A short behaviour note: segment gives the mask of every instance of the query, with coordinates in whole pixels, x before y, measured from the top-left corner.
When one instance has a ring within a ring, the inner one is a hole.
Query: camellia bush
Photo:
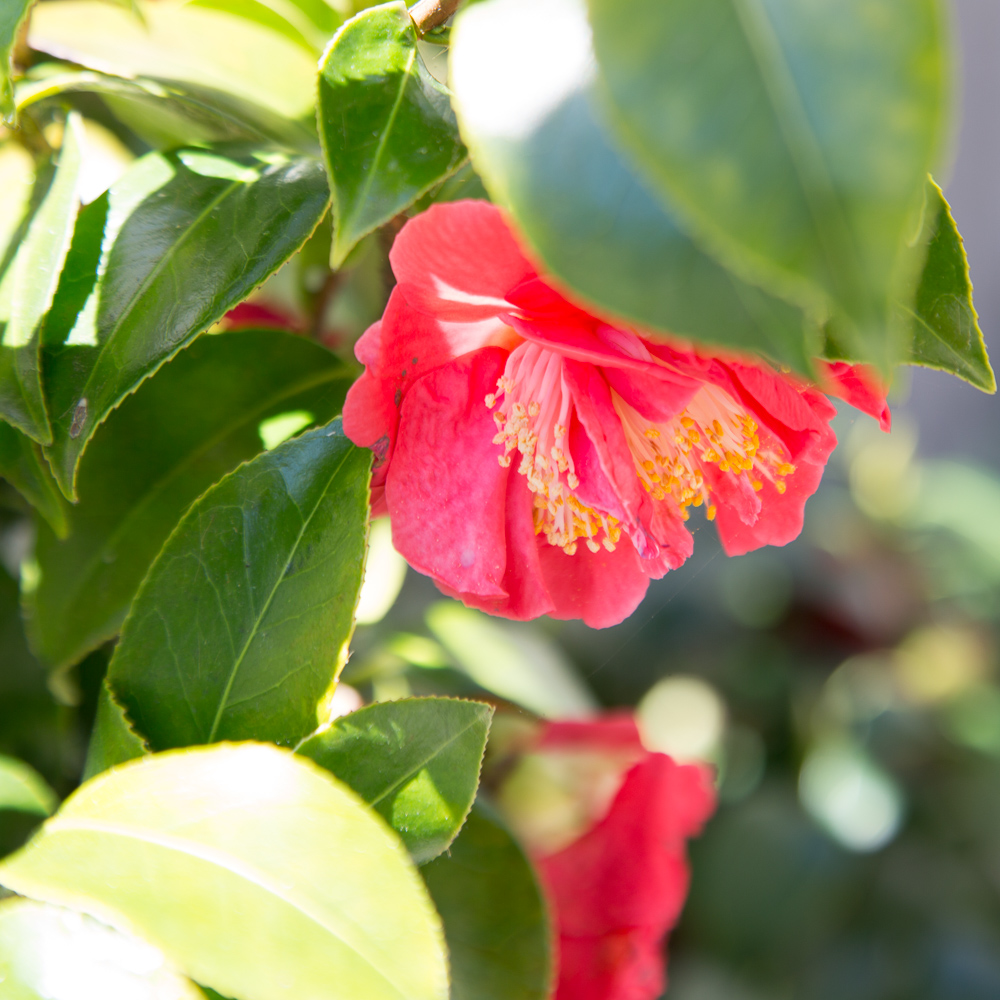
[[[997,388],[977,322],[963,242],[942,191],[955,119],[950,10],[945,0],[489,0],[365,3],[334,0],[1,0],[0,30],[0,474],[5,482],[2,592],[5,638],[0,694],[20,690],[23,663],[43,663],[49,696],[93,726],[54,790],[26,760],[0,755],[0,810],[23,817],[0,845],[0,998],[232,998],[236,1000],[655,1000],[665,987],[664,944],[688,893],[687,843],[709,823],[717,800],[712,768],[665,755],[630,711],[602,712],[553,665],[539,688],[478,612],[521,621],[547,616],[605,629],[627,619],[655,581],[693,556],[695,524],[709,521],[728,557],[795,540],[836,445],[834,399],[891,430],[886,395],[899,365],[936,367],[988,393]],[[440,642],[403,633],[339,686],[355,633],[395,570],[393,549],[453,601],[434,605],[427,621]],[[438,668],[442,648],[473,650],[467,678],[420,697],[398,697],[379,661]],[[11,733],[35,724],[29,709],[0,719]],[[63,737],[31,757],[39,769]]]

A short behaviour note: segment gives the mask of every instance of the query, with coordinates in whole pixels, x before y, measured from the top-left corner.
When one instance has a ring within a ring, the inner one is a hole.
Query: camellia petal
[[[497,463],[492,442],[493,420],[481,401],[503,370],[503,351],[486,347],[439,368],[417,382],[402,404],[399,436],[386,480],[386,497],[395,547],[414,568],[447,582],[455,590],[486,598],[507,596],[501,585],[506,564],[505,527],[507,470]]]
[[[837,363],[823,365],[818,388],[761,361],[705,350],[590,314],[569,300],[530,264],[501,211],[487,202],[465,201],[438,205],[404,225],[389,256],[398,281],[383,317],[358,341],[357,355],[367,369],[348,395],[343,423],[348,437],[376,451],[372,505],[391,514],[395,545],[414,567],[432,576],[443,591],[491,613],[521,619],[547,614],[607,627],[634,611],[649,583],[688,559],[694,540],[684,524],[698,507],[716,524],[725,550],[733,556],[767,544],[785,545],[800,533],[805,502],[815,491],[836,440],[829,423],[836,412],[823,391],[840,395],[889,426],[884,394],[870,372]]]
[[[558,948],[556,1000],[652,1000],[661,995],[665,979],[664,940],[680,916],[689,885],[686,842],[698,834],[716,806],[711,776],[706,766],[690,764],[680,765],[664,754],[650,752],[643,746],[633,715],[622,711],[591,719],[545,723],[527,751],[545,763],[542,769],[529,769],[559,783],[562,800],[574,803],[574,808],[559,807],[560,814],[585,816],[584,826],[554,848],[548,843],[553,827],[531,811],[551,809],[551,799],[525,794],[515,778],[513,797],[501,788],[500,801],[515,810],[510,817],[540,872],[553,917]]]
[[[499,210],[485,202],[467,201],[433,206],[403,227],[390,252],[390,261],[398,282],[412,306],[448,322],[472,322],[495,317],[510,306],[505,297],[508,291],[536,275],[535,269],[527,260]]]

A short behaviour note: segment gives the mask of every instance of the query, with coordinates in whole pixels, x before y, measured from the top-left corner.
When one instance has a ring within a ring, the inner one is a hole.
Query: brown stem
[[[455,12],[462,0],[419,0],[409,11],[410,16],[416,27],[419,35],[423,36],[432,29],[446,22]]]

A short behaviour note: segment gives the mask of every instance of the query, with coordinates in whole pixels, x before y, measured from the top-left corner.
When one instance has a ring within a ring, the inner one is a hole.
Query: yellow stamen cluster
[[[561,372],[543,371],[535,379],[525,378],[524,382],[545,380],[541,386],[524,385],[522,381],[506,374],[498,380],[496,394],[490,393],[484,402],[491,410],[503,396],[500,408],[494,415],[497,431],[492,443],[504,445],[504,453],[497,457],[501,467],[509,467],[515,451],[521,456],[516,472],[525,476],[534,498],[533,517],[536,534],[544,534],[549,543],[559,547],[568,555],[575,554],[579,540],[583,540],[591,552],[598,552],[602,545],[609,551],[613,551],[622,534],[618,519],[583,504],[572,492],[580,485],[566,444],[569,398],[563,398]],[[534,391],[546,387],[549,393],[533,399]],[[525,401],[525,387],[531,393]],[[539,373],[528,368],[527,375]]]
[[[498,460],[501,467],[509,468],[515,453],[520,457],[516,472],[525,476],[533,498],[534,532],[572,556],[582,539],[591,552],[614,551],[623,531],[618,518],[584,504],[574,493],[580,484],[567,441],[572,409],[572,396],[563,381],[563,360],[557,353],[527,342],[512,353],[495,392],[484,397],[498,429],[492,441],[504,449]],[[690,507],[705,506],[708,520],[714,520],[717,510],[705,469],[714,465],[720,473],[745,478],[756,492],[769,481],[780,495],[787,491],[786,477],[796,472],[780,442],[762,444],[757,422],[724,390],[706,384],[699,388],[683,411],[666,421],[649,421],[612,390],[612,401],[621,423],[640,483],[654,500],[672,502],[682,520],[688,520]]]
[[[684,521],[689,517],[688,508],[705,504],[708,521],[715,519],[717,508],[711,501],[711,486],[705,481],[704,466],[713,464],[722,472],[737,476],[746,474],[755,492],[763,489],[765,479],[772,482],[780,494],[787,489],[785,478],[796,470],[775,447],[762,449],[757,424],[747,413],[739,411],[731,397],[714,387],[704,386],[695,395],[686,409],[666,423],[649,423],[615,393],[613,401],[635,461],[637,475],[645,490],[656,500],[673,499]]]

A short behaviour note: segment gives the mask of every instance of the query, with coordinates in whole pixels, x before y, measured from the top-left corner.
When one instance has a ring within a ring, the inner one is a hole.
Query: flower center
[[[501,467],[509,467],[515,450],[520,456],[517,472],[526,476],[529,489],[534,495],[533,517],[536,534],[545,534],[547,541],[571,555],[576,552],[578,539],[583,539],[592,552],[598,552],[602,543],[611,552],[621,535],[618,519],[584,504],[573,494],[579,483],[566,439],[572,410],[572,397],[563,380],[563,361],[560,354],[525,342],[510,355],[503,375],[497,382],[497,393],[491,393],[484,399],[488,408],[498,407],[493,417],[498,429],[492,443],[504,445],[504,454],[497,457]]]
[[[756,423],[724,390],[704,384],[681,413],[665,422],[649,422],[616,393],[612,393],[614,407],[621,420],[626,439],[633,456],[638,477],[645,490],[658,500],[672,499],[677,505],[684,520],[688,519],[688,507],[706,505],[707,519],[714,520],[717,507],[709,501],[712,488],[705,478],[704,466],[714,465],[723,473],[738,477],[746,473],[754,490],[761,491],[764,479],[772,482],[779,494],[786,491],[785,477],[795,472],[783,447],[778,442],[762,447]]]

